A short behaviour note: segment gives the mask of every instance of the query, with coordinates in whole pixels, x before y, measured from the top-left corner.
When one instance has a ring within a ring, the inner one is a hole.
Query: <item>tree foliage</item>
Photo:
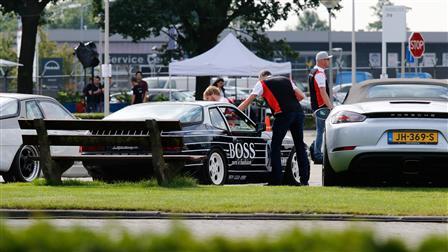
[[[15,13],[21,17],[22,25],[22,35],[19,62],[24,65],[18,68],[18,83],[17,91],[20,93],[33,93],[33,80],[32,82],[33,64],[36,42],[37,28],[38,26],[45,8],[50,2],[56,3],[58,0],[0,0],[0,12],[5,13]]]
[[[367,30],[372,31],[380,31],[382,28],[382,10],[383,6],[393,5],[393,3],[389,0],[378,0],[377,4],[374,6],[369,7],[373,10],[374,14],[374,15],[377,19],[377,20],[368,24],[367,29]]]
[[[320,18],[316,12],[312,10],[306,10],[299,16],[298,25],[296,26],[296,30],[303,31],[327,31],[329,28],[326,21],[321,19]]]
[[[294,56],[293,50],[289,50],[284,41],[271,42],[263,33],[270,28],[279,20],[285,20],[292,11],[299,12],[309,7],[319,6],[319,0],[294,0],[283,2],[272,0],[265,0],[261,1],[253,0],[167,0],[163,1],[151,0],[117,0],[110,3],[110,28],[112,33],[118,33],[137,41],[152,36],[157,36],[161,34],[168,34],[168,27],[174,27],[177,32],[176,40],[179,46],[179,57],[192,57],[207,51],[217,43],[218,37],[226,28],[238,31],[243,42],[250,45],[251,49],[256,51],[258,55],[267,58],[272,58],[276,52],[283,50],[283,56]],[[203,79],[199,78],[196,83],[196,97],[202,99],[202,93],[208,83],[209,79]],[[96,11],[100,16],[103,12],[102,7],[102,0],[94,0]]]
[[[82,24],[82,29],[92,29],[98,27],[96,23],[95,17],[93,13],[92,0],[66,0],[54,5],[49,5],[45,12],[45,16],[47,25],[46,26],[51,29],[63,28],[66,29],[81,29],[81,22]]]

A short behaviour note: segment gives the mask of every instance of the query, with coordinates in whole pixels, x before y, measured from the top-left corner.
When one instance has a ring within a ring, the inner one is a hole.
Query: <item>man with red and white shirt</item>
[[[316,65],[309,74],[308,77],[311,105],[313,112],[319,109],[324,108],[332,109],[333,105],[331,100],[329,96],[329,88],[325,72],[325,69],[329,67],[331,55],[324,51],[322,51],[316,54]],[[322,144],[323,140],[323,135],[325,128],[325,120],[320,119],[316,117],[316,139],[313,143],[310,148],[311,157],[315,164],[322,164],[323,162]]]

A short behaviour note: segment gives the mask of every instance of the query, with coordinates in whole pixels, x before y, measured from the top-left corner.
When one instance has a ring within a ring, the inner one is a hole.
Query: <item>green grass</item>
[[[192,180],[186,179],[180,180],[168,187],[159,187],[154,180],[135,183],[125,183],[109,184],[98,182],[64,181],[63,186],[47,186],[43,180],[33,183],[0,184],[0,208],[15,209],[71,209],[126,210],[142,210],[187,213],[192,212],[207,213],[330,213],[380,215],[448,216],[448,188],[349,188],[327,187],[291,187],[287,186],[271,187],[254,185],[234,186],[196,186]]]

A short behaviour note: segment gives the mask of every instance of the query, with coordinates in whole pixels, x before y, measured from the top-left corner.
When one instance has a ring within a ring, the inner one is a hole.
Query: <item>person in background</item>
[[[225,83],[223,78],[218,78],[213,82],[212,86],[214,86],[220,89],[221,95],[224,97],[226,97],[224,86]]]
[[[96,75],[94,79],[94,83],[101,91],[98,95],[98,101],[99,99],[98,108],[98,112],[104,112],[104,86],[101,82],[101,80],[100,76]]]
[[[148,101],[147,97],[148,91],[148,83],[142,79],[143,77],[142,73],[141,71],[137,71],[135,74],[135,76],[137,79],[138,83],[142,88],[144,92],[143,97],[143,102],[147,102]]]
[[[304,93],[288,78],[281,76],[271,76],[270,71],[264,70],[259,73],[259,80],[256,84],[252,92],[248,98],[240,104],[238,108],[243,111],[248,107],[257,96],[262,96],[270,108],[275,118],[272,128],[271,155],[272,175],[269,185],[281,185],[283,182],[283,174],[281,162],[281,148],[283,140],[289,129],[293,139],[299,167],[300,181],[301,185],[308,185],[310,171],[310,167],[303,138],[304,113],[299,102],[305,98]]]
[[[332,109],[333,105],[331,100],[329,97],[329,90],[328,83],[325,72],[325,69],[329,67],[331,55],[324,51],[322,51],[316,54],[316,64],[309,74],[308,78],[310,93],[311,109],[312,107],[313,112],[319,109],[325,108]],[[310,155],[315,164],[322,164],[323,162],[322,144],[323,140],[323,136],[325,129],[325,120],[320,119],[316,117],[315,119],[316,123],[316,138],[313,142],[310,147]]]
[[[144,96],[143,96],[145,93],[143,88],[139,83],[138,79],[136,77],[132,77],[131,79],[132,89],[132,93],[131,104],[135,104],[142,103],[144,99]]]
[[[90,83],[84,88],[83,92],[85,96],[87,101],[86,104],[86,112],[88,113],[95,112],[99,112],[100,97],[103,96],[103,92],[100,85],[100,79],[97,75],[94,79],[90,78]]]
[[[203,95],[203,99],[206,101],[216,101],[229,103],[229,100],[221,95],[220,89],[214,86],[210,86],[204,91]]]

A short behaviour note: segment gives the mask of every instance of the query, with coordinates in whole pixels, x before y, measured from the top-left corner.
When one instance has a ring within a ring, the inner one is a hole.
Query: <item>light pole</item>
[[[329,49],[328,51],[331,55],[332,48],[331,29],[331,13],[332,9],[339,5],[340,0],[320,0],[321,3],[327,8],[329,15],[329,27],[328,31]],[[333,86],[333,81],[332,62],[332,58],[330,58],[329,71],[329,79],[328,83],[329,87],[329,96],[331,100],[333,96],[332,92]]]
[[[109,0],[104,0],[105,6],[104,4],[105,14],[104,45],[104,64],[106,69],[107,69],[105,74],[103,73],[104,78],[105,76],[104,89],[104,114],[107,115],[110,113],[109,108],[109,90],[110,80],[111,70],[109,64],[110,59],[109,58]]]

